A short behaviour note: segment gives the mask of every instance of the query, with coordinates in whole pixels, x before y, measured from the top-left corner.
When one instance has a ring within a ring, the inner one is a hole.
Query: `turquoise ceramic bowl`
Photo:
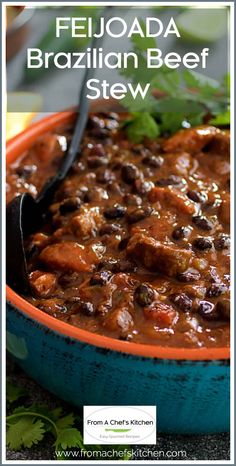
[[[64,323],[35,308],[23,299],[12,290],[7,287],[7,349],[23,369],[41,385],[59,397],[79,407],[85,405],[157,405],[157,426],[159,432],[195,434],[225,432],[229,430],[230,420],[230,373],[228,348],[200,349],[166,348],[120,341],[88,332]],[[60,114],[51,116],[37,123],[9,143],[8,148],[8,162],[13,161],[29,147],[37,136],[51,129],[59,123],[65,123],[74,118],[70,111]]]

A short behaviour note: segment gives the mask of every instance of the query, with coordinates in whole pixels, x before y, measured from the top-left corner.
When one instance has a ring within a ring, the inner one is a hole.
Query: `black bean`
[[[131,148],[132,152],[138,155],[143,154],[147,153],[146,152],[146,149],[143,149],[143,145],[141,144],[139,145],[135,145],[135,146]]]
[[[123,238],[120,242],[118,246],[119,250],[121,251],[125,249],[126,249],[127,246],[130,239],[129,237],[125,237],[127,238]]]
[[[70,315],[77,314],[79,312],[80,302],[81,304],[81,299],[79,297],[75,296],[72,296],[67,298],[65,303],[67,307],[68,311],[68,312]]]
[[[119,340],[124,341],[131,341],[133,337],[131,336],[133,335],[127,334],[122,334],[119,336]]]
[[[230,245],[230,239],[229,235],[225,235],[223,234],[214,240],[214,245],[216,250],[220,250],[229,249]]]
[[[159,156],[150,155],[146,156],[142,159],[142,163],[150,167],[157,168],[161,167],[164,161],[163,157]]]
[[[84,202],[87,203],[91,202],[93,200],[94,196],[94,192],[89,191],[85,194],[84,198]]]
[[[214,283],[207,289],[206,296],[209,297],[217,297],[225,293],[228,289],[226,285],[219,283]]]
[[[104,260],[98,264],[98,270],[105,269],[103,270],[115,271],[112,269],[114,269],[117,263],[117,260],[112,258],[109,258]]]
[[[82,201],[84,200],[84,197],[88,191],[88,187],[84,186],[79,187],[76,191],[73,188],[73,186],[62,186],[62,188],[58,190],[55,197],[56,199],[56,201],[63,201],[68,198],[77,197]]]
[[[141,208],[141,207],[128,214],[127,216],[127,220],[130,224],[138,222],[150,216],[152,212],[152,208],[148,206],[144,208]]]
[[[91,278],[89,283],[93,286],[96,285],[102,286],[107,284],[107,283],[111,277],[111,272],[109,271],[103,270],[105,271],[98,272],[94,274]]]
[[[95,115],[90,115],[87,123],[87,127],[88,129],[92,129],[96,128],[99,129],[103,129],[105,126],[104,120]]]
[[[104,113],[104,117],[108,119],[118,121],[119,119],[119,114],[115,112],[111,112],[107,113]],[[103,112],[100,113],[103,115]]]
[[[89,156],[87,159],[87,163],[89,168],[97,168],[108,164],[108,159],[106,157],[94,156]]]
[[[200,215],[195,215],[197,216],[193,216],[192,219],[193,223],[199,228],[206,231],[209,231],[213,229],[213,225],[211,221],[205,217]]]
[[[105,149],[104,148],[102,144],[95,144],[91,150],[90,153],[91,155],[101,157],[105,157],[106,155]]]
[[[85,302],[81,301],[82,302],[78,303],[78,311],[87,316],[91,316],[94,315],[95,312],[93,304],[89,302]]]
[[[190,235],[191,231],[190,228],[182,226],[178,227],[177,227],[173,230],[172,235],[173,239],[178,240],[186,238]]]
[[[179,185],[180,184],[183,182],[183,178],[180,177],[175,175],[171,175],[167,178],[162,178],[156,181],[156,185],[159,186]]]
[[[140,173],[137,167],[131,163],[127,163],[122,166],[121,175],[123,181],[129,184],[132,184],[135,180],[139,178],[140,174]]]
[[[115,273],[123,272],[127,272],[127,273],[131,272],[135,272],[137,270],[137,266],[135,263],[125,259],[123,259],[116,261],[111,267],[111,271]]]
[[[120,233],[121,231],[121,226],[117,224],[106,224],[102,226],[99,232],[101,236],[102,235],[110,235],[116,233]]]
[[[179,293],[174,293],[169,296],[170,301],[174,303],[179,309],[185,312],[190,311],[192,307],[193,302],[192,301],[185,293],[177,294]]]
[[[185,283],[192,282],[193,282],[200,279],[200,273],[196,270],[186,270],[185,272],[181,273],[178,274],[176,278],[181,282],[187,282]]]
[[[109,130],[105,128],[97,127],[98,128],[94,128],[90,131],[90,135],[98,139],[102,140],[106,139],[109,135]]]
[[[150,305],[153,301],[155,296],[154,290],[149,286],[145,284],[140,284],[135,290],[134,294],[134,298],[137,303],[142,307]]]
[[[74,211],[79,209],[81,205],[81,201],[79,197],[71,197],[66,199],[60,204],[60,205],[59,209],[61,214],[63,215]]]
[[[136,264],[128,260],[124,259],[117,260],[115,259],[106,259],[98,265],[98,269],[101,270],[101,269],[108,270],[114,273],[127,272],[134,272],[138,269],[137,268]]]
[[[126,207],[123,206],[119,204],[115,204],[113,207],[107,208],[104,210],[104,214],[105,218],[110,219],[121,218],[125,215],[126,211]]]
[[[115,176],[111,170],[102,168],[96,172],[96,178],[97,182],[104,184],[112,182],[115,178]]]
[[[193,242],[193,245],[196,249],[201,250],[208,250],[212,248],[212,241],[210,239],[202,237],[198,237],[200,238],[196,238]]]
[[[210,302],[206,301],[200,301],[197,311],[203,318],[209,321],[213,321],[219,319],[219,315],[218,312],[217,312],[214,304]]]
[[[203,192],[199,192],[194,190],[189,190],[187,193],[188,198],[197,203],[201,203],[206,201],[207,199],[207,194]]]
[[[113,172],[121,169],[123,165],[123,160],[118,158],[114,158],[110,164],[110,167]]]
[[[104,112],[100,112],[100,114],[104,119],[104,127],[108,129],[112,129],[117,128],[118,124],[118,120],[119,118],[118,114],[114,113],[111,113],[110,115]]]
[[[218,301],[216,305],[216,308],[222,318],[226,320],[230,320],[230,300],[228,299],[223,299],[219,301]]]

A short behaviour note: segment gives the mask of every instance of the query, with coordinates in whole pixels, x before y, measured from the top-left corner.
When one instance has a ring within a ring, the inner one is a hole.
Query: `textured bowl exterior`
[[[133,355],[98,347],[61,334],[32,319],[23,312],[12,305],[8,304],[7,309],[7,347],[9,351],[23,369],[41,385],[59,397],[74,405],[80,407],[84,405],[157,405],[157,422],[158,432],[194,434],[225,432],[229,430],[230,417],[229,396],[229,360],[213,361],[167,360]]]

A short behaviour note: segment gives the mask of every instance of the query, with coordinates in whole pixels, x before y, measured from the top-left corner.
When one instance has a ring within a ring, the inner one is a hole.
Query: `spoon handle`
[[[44,186],[36,200],[36,202],[40,209],[44,210],[51,200],[55,192],[67,174],[78,154],[79,148],[84,132],[87,122],[89,110],[89,102],[87,96],[86,97],[87,89],[86,84],[88,80],[93,78],[95,69],[93,68],[87,68],[81,85],[79,99],[79,111],[75,126],[74,132],[71,143],[66,155],[63,159],[60,167],[55,176],[49,179]],[[103,9],[100,17],[103,16],[106,22],[112,15],[111,14],[113,7],[108,6]],[[101,47],[103,40],[102,36],[98,38],[94,36],[91,45],[91,49]],[[98,26],[99,28],[99,21]]]

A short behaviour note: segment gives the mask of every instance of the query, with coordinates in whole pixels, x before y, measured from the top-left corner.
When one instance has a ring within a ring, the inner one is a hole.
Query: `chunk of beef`
[[[197,212],[197,207],[195,203],[191,200],[184,194],[175,188],[168,186],[166,187],[155,187],[148,193],[148,197],[149,201],[154,203],[159,201],[161,204],[165,203],[166,205],[176,208],[176,210],[182,213],[192,215]]]
[[[100,214],[99,207],[87,208],[84,205],[79,214],[71,219],[70,223],[70,227],[73,233],[79,238],[84,238],[82,239],[89,238],[95,236],[101,227],[104,222],[102,215]]]
[[[188,268],[192,255],[191,251],[178,248],[174,245],[164,244],[152,238],[136,233],[128,243],[127,253],[132,259],[140,261],[144,267],[151,271],[157,271],[170,276],[174,276],[179,273],[183,273]]]
[[[227,155],[229,156],[230,152],[230,132],[227,130],[218,130],[209,146],[209,150],[218,154]]]
[[[52,273],[40,271],[41,270],[36,270],[32,272],[31,272],[29,276],[29,280],[31,289],[34,295],[38,296],[39,297],[45,298],[51,295],[53,292],[55,288],[57,280],[56,275]]]
[[[111,330],[116,331],[118,330],[121,334],[122,335],[127,334],[132,328],[134,324],[133,319],[131,315],[128,310],[121,307],[114,310],[104,318],[103,326]]]
[[[64,136],[60,136],[56,134],[54,134],[48,133],[38,138],[34,145],[34,149],[41,163],[49,164],[56,156],[62,156],[67,143],[66,144],[66,139]]]
[[[197,153],[210,143],[212,143],[217,136],[221,133],[220,130],[215,127],[211,126],[199,126],[201,127],[180,130],[174,135],[164,142],[163,147],[164,151],[169,152],[179,152],[185,151],[191,154]]]
[[[178,317],[178,312],[170,305],[160,301],[156,301],[153,305],[148,307],[144,308],[144,315],[149,319],[155,321],[157,325],[164,327],[168,327],[172,325],[177,321]]]
[[[191,171],[191,175],[196,167],[197,168],[198,163],[197,165],[196,159],[195,159],[189,154],[185,152],[181,152],[183,153],[174,153],[166,154],[164,159],[165,161],[165,166],[172,166],[173,173],[176,175],[183,176],[188,176]]]
[[[69,242],[65,242],[57,243],[51,245],[42,250],[39,256],[39,260],[46,265],[51,269],[80,272],[89,272],[93,270],[95,266],[99,261],[98,257],[91,247],[81,245],[76,242]]]
[[[63,313],[64,317],[67,312],[67,308],[64,304],[64,300],[59,298],[54,298],[50,299],[42,299],[40,300],[38,305],[39,309],[40,309],[52,316],[56,318],[60,318]]]

